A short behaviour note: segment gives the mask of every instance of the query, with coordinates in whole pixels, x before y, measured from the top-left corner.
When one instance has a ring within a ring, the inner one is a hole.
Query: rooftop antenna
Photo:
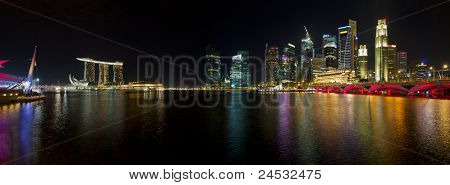
[[[310,38],[309,32],[308,31],[305,25],[304,28],[306,32],[306,37],[309,38]]]

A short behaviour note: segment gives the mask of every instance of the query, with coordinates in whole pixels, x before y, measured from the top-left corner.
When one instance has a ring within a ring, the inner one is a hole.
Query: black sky
[[[203,56],[206,45],[210,44],[224,55],[234,55],[237,50],[242,49],[249,50],[251,55],[263,57],[265,42],[281,46],[289,42],[297,44],[304,35],[303,25],[307,26],[317,47],[321,44],[321,35],[328,33],[336,35],[337,27],[348,24],[348,19],[357,19],[359,32],[376,26],[377,19],[385,17],[390,21],[436,4],[445,0],[379,0],[367,1],[355,0],[327,1],[323,0],[305,1],[286,1],[282,0],[272,1],[236,1],[232,0],[222,1],[118,1],[94,0],[9,0],[9,2],[53,18],[157,56],[170,55],[190,55],[196,57]],[[124,73],[126,81],[134,81],[136,77],[136,63],[138,52],[68,27],[6,4],[0,0],[0,59],[7,59],[11,60],[2,71],[25,77],[34,45],[38,45],[38,75],[45,83],[68,83],[68,74],[73,73],[81,79],[82,63],[75,61],[75,57],[89,57],[101,60],[119,60],[125,62]],[[396,45],[402,50],[408,51],[410,64],[417,63],[419,58],[428,58],[430,64],[435,66],[450,62],[450,54],[448,44],[450,40],[450,2],[443,5],[407,18],[389,25],[389,42]],[[373,48],[375,30],[359,34],[359,43],[368,43],[371,67],[373,64]]]

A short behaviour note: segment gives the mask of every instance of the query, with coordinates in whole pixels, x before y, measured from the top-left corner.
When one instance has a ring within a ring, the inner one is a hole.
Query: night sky
[[[249,50],[251,55],[263,58],[266,41],[272,45],[282,46],[289,42],[297,44],[305,34],[302,26],[307,26],[317,47],[321,45],[321,36],[326,33],[337,35],[337,27],[347,25],[350,18],[358,21],[358,31],[370,30],[359,35],[359,43],[368,44],[370,68],[373,68],[374,58],[374,38],[377,19],[386,18],[390,21],[415,12],[446,0],[418,0],[328,1],[323,0],[305,1],[255,1],[251,0],[243,1],[168,1],[123,1],[87,0],[6,0],[22,7],[50,17],[148,53],[159,56],[168,55],[174,56],[187,55],[198,57],[204,55],[206,45],[210,44],[226,56],[234,55],[237,50]],[[66,26],[6,4],[0,0],[0,59],[7,59],[11,60],[1,72],[24,76],[27,72],[34,45],[38,45],[38,75],[43,83],[68,83],[68,74],[72,73],[81,78],[83,64],[75,60],[76,57],[88,57],[100,60],[113,61],[117,60],[125,62],[124,75],[126,81],[136,81],[136,62],[139,52]],[[410,65],[417,63],[420,58],[427,58],[431,65],[440,66],[444,63],[450,63],[450,2],[440,6],[403,19],[389,25],[389,42],[398,46],[400,50],[408,51]]]

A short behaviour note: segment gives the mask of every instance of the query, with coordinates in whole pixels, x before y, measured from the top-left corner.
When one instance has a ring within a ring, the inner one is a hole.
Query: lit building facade
[[[408,53],[404,51],[399,51],[397,54],[397,65],[399,73],[399,77],[402,78],[406,78],[407,73],[408,69]]]
[[[312,59],[312,72],[314,76],[315,76],[326,71],[327,71],[326,63],[326,59],[322,57],[319,56]]]
[[[337,41],[335,36],[331,35],[323,35],[323,54],[326,61],[326,67],[329,68],[337,69],[338,68],[337,51]]]
[[[297,69],[297,63],[295,53],[295,45],[289,43],[283,50],[280,62],[278,69],[278,79],[280,82],[284,82],[289,81],[294,82],[296,81]]]
[[[388,66],[387,62],[388,58],[387,50],[388,44],[388,30],[387,23],[386,19],[380,19],[376,28],[375,45],[375,81],[378,82],[382,81],[387,82],[389,77],[388,76]]]
[[[120,85],[124,83],[123,72],[123,63],[121,62],[115,61],[117,62],[111,62],[99,61],[88,58],[77,58],[78,61],[80,61],[84,62],[84,80],[80,82],[87,83],[101,85],[107,85],[111,84],[110,77],[110,67],[112,66],[113,77],[113,81],[111,82],[115,85]],[[97,82],[95,78],[96,72],[96,66],[98,63],[98,77]]]
[[[302,39],[301,43],[300,54],[299,75],[298,75],[301,81],[306,82],[312,82],[313,78],[312,71],[312,60],[315,56],[314,44],[308,31],[305,26],[306,36]]]
[[[279,81],[278,82],[278,77],[277,70],[280,58],[279,53],[279,48],[274,46],[270,46],[270,47],[266,44],[265,58],[266,76],[266,84],[273,86],[277,85]]]
[[[416,65],[415,68],[414,74],[415,78],[415,80],[423,80],[430,77],[432,75],[429,73],[429,69],[428,66],[425,62],[421,62],[421,63]]]
[[[351,35],[351,46],[352,50],[351,53],[352,57],[351,66],[352,71],[355,71],[356,76],[359,77],[359,73],[358,56],[358,46],[357,27],[357,21],[349,19],[349,26],[352,28],[350,29]]]
[[[358,57],[359,75],[360,79],[368,80],[369,76],[368,67],[368,53],[367,46],[365,45],[360,45],[359,48],[358,53]]]
[[[346,26],[338,28],[339,35],[338,48],[338,69],[341,71],[351,71],[353,68],[354,54],[352,30],[351,31],[351,26]]]
[[[114,84],[118,85],[122,85],[124,81],[123,80],[123,66],[121,65],[114,65],[113,68],[113,80]]]
[[[101,85],[107,85],[109,82],[109,65],[105,64],[99,64],[99,71],[98,84]]]
[[[85,61],[84,64],[85,68],[84,69],[84,81],[89,82],[87,83],[94,84],[95,82],[95,63],[91,62],[89,62]]]
[[[395,81],[397,78],[399,73],[398,72],[396,64],[397,64],[397,49],[396,45],[388,45],[387,50],[387,62],[388,80],[386,81]]]
[[[249,58],[249,52],[247,51],[238,51],[237,55],[233,56],[232,59],[232,63],[230,73],[230,86],[233,88],[249,87],[250,85],[250,76],[248,64]]]
[[[206,85],[210,87],[215,87],[220,86],[221,82],[221,61],[220,52],[214,50],[211,46],[207,46],[206,49],[206,56],[205,56],[207,64],[207,68],[206,70],[207,74],[206,81]]]

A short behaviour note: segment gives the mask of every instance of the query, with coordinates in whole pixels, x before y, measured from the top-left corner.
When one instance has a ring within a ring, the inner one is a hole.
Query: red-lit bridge
[[[339,85],[317,86],[314,87],[316,92],[329,93],[337,93],[360,94],[368,94],[391,95],[416,96],[429,96],[450,99],[450,82],[434,82],[432,83],[414,84],[410,83],[406,84],[372,84],[350,85]]]

